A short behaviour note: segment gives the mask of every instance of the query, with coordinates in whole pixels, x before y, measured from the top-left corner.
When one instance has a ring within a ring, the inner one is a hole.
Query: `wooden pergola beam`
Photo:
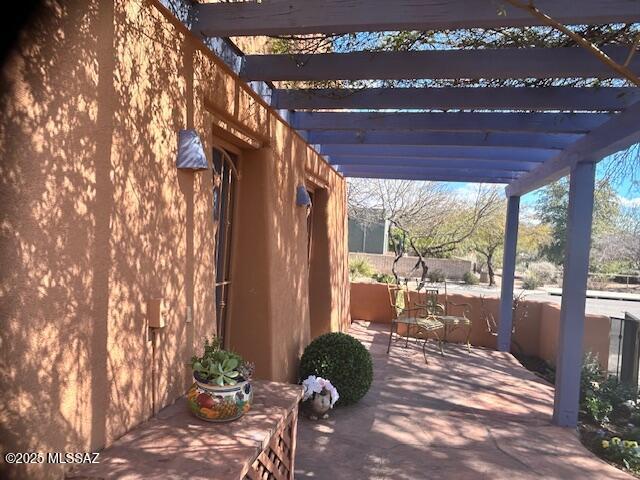
[[[293,112],[290,116],[290,122],[293,127],[300,130],[334,130],[338,129],[357,130],[400,130],[478,132],[528,132],[551,133],[586,133],[601,125],[612,117],[608,114],[598,114],[528,113],[483,113],[457,112],[453,113],[393,112]]]
[[[424,51],[327,53],[296,55],[285,54],[255,55],[246,55],[240,75],[248,81],[288,81],[359,80],[379,79],[384,80],[434,79],[462,79],[557,78],[567,77],[612,78],[620,75],[587,51],[578,47],[561,48],[514,48],[474,50],[432,50]],[[602,49],[612,58],[624,63],[629,51],[628,47],[614,46]],[[629,67],[633,70],[640,70],[640,58],[634,56]]]
[[[376,167],[380,166],[399,167],[420,167],[449,169],[453,173],[461,169],[470,169],[483,170],[493,172],[528,172],[540,164],[536,162],[512,161],[499,160],[499,161],[470,158],[440,158],[395,156],[380,156],[376,157],[366,156],[332,155],[328,158],[332,165],[347,166],[369,166]]]
[[[480,147],[447,146],[383,145],[368,146],[364,145],[320,145],[320,151],[321,155],[327,155],[331,158],[339,156],[345,157],[386,158],[399,158],[403,157],[418,158],[457,159],[499,161],[536,162],[541,163],[557,155],[558,150],[553,150],[529,148],[512,148],[504,147],[498,148]]]
[[[441,132],[419,131],[371,130],[364,131],[354,130],[311,130],[305,132],[305,137],[309,144],[320,144],[324,147],[350,147],[357,148],[367,147],[373,150],[384,146],[392,147],[404,145],[425,146],[470,146],[482,148],[489,147],[524,147],[540,149],[561,149],[576,141],[581,136],[577,134],[543,134],[523,132],[508,133],[500,132]]]
[[[220,37],[237,36],[301,34],[316,33],[342,33],[368,31],[449,29],[541,25],[541,20],[506,3],[493,0],[452,0],[445,2],[438,0],[400,0],[392,2],[385,0],[318,0],[311,2],[307,0],[270,0],[261,2],[245,2],[194,4],[195,20],[192,30],[203,35]],[[640,22],[640,8],[637,1],[629,0],[536,0],[536,6],[564,24],[589,24]]]
[[[632,106],[617,114],[609,121],[594,129],[558,154],[527,174],[510,184],[506,190],[507,196],[519,196],[543,186],[564,176],[578,163],[585,162],[597,162],[607,156],[630,147],[636,143],[640,143],[640,101]]]
[[[459,182],[488,183],[508,183],[518,176],[507,172],[487,172],[486,170],[460,169],[453,171],[449,169],[443,168],[409,167],[389,166],[353,166],[345,165],[338,168],[339,172],[346,176],[352,177],[402,179]]]
[[[640,100],[640,89],[619,87],[587,88],[561,87],[531,88],[496,87],[482,88],[370,88],[357,90],[349,89],[277,89],[272,92],[271,105],[278,109],[302,110],[329,109],[416,109],[505,110],[548,110],[571,111],[618,111]]]

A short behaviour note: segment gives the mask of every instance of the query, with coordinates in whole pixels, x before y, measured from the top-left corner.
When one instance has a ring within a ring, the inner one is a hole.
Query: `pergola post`
[[[553,424],[566,427],[576,427],[578,416],[580,380],[583,352],[583,343],[585,308],[594,194],[595,174],[595,164],[591,162],[577,164],[571,168],[569,200],[567,216],[567,238],[565,252],[559,339],[556,364],[556,377]]]
[[[509,352],[510,350],[512,326],[512,311],[517,239],[518,233],[520,196],[510,196],[508,199],[503,257],[502,280],[501,289],[499,322],[498,333],[498,350]]]

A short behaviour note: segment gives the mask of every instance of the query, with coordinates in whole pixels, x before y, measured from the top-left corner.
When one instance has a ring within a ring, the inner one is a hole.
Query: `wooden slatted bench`
[[[272,382],[254,381],[254,404],[251,410],[240,419],[229,423],[212,423],[199,420],[190,414],[184,397],[159,412],[155,417],[139,426],[115,442],[101,453],[98,464],[78,466],[70,471],[65,478],[72,479],[108,479],[112,478],[145,479],[157,478],[168,479],[198,479],[285,480],[294,478],[294,468],[298,406],[302,393],[301,386]]]

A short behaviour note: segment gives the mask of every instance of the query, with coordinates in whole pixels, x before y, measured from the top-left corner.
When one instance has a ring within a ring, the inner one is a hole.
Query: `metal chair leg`
[[[434,331],[434,335],[436,336],[438,343],[438,344],[440,351],[441,356],[444,357],[443,345],[443,341],[441,340],[439,335],[438,335],[437,331]]]
[[[428,361],[426,351],[426,345],[428,341],[428,335],[427,335],[424,340],[422,348],[423,352],[423,356],[426,364],[428,365]]]
[[[394,322],[392,321],[391,323],[389,335],[389,339],[387,353],[388,354],[390,353],[390,349],[392,341],[393,335]]]

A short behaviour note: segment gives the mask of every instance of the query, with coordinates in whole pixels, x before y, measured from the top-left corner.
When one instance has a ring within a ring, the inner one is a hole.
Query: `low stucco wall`
[[[551,364],[555,364],[559,333],[560,305],[550,303],[524,300],[516,315],[515,321],[517,325],[513,341],[522,349],[522,353],[538,356]],[[363,320],[390,324],[393,313],[390,303],[386,285],[378,283],[351,283],[351,316],[353,320]],[[496,349],[496,337],[490,333],[482,314],[483,309],[495,318],[499,320],[499,299],[495,297],[484,297],[461,294],[448,294],[448,301],[455,303],[465,303],[470,305],[471,309],[470,317],[473,322],[470,339],[473,345]],[[611,321],[607,316],[587,314],[585,318],[585,328],[583,346],[585,352],[589,351],[597,355],[601,365],[605,370],[608,366],[609,336]],[[450,341],[462,341],[467,333],[458,329],[451,334]],[[424,295],[411,292],[412,301],[424,301]],[[444,302],[444,295],[440,295],[439,301]]]

